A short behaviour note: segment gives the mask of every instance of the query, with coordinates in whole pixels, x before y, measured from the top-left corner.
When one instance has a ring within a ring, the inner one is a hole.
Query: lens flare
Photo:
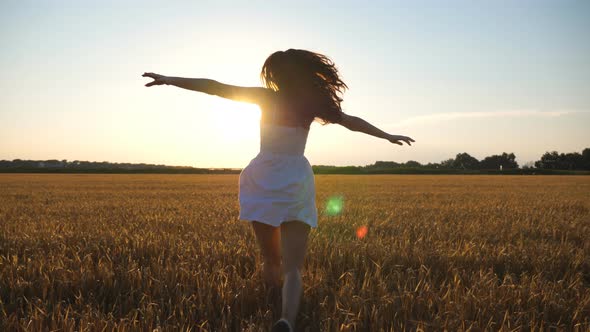
[[[340,196],[335,196],[329,198],[326,205],[326,214],[329,216],[335,216],[341,213],[343,208],[343,198]]]
[[[360,239],[364,238],[367,235],[368,231],[368,227],[366,226],[362,226],[358,228],[357,227],[356,234],[357,238]]]

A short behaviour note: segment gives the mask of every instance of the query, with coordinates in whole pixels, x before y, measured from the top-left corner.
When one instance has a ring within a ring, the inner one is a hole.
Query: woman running
[[[240,174],[239,186],[240,220],[251,221],[263,258],[263,277],[266,283],[272,286],[279,286],[283,276],[281,319],[274,324],[272,331],[294,331],[295,323],[302,290],[301,270],[303,265],[309,231],[311,227],[317,227],[317,210],[315,202],[315,186],[313,172],[304,152],[311,123],[316,120],[324,124],[331,123],[339,124],[350,130],[362,132],[401,145],[405,142],[409,145],[415,140],[406,136],[388,134],[360,118],[343,113],[340,105],[342,101],[341,95],[348,86],[341,80],[333,62],[324,55],[304,50],[291,49],[273,53],[266,59],[261,72],[261,79],[265,87],[243,87],[224,84],[210,79],[171,77],[146,72],[142,76],[154,79],[145,86],[169,85],[243,102],[257,104],[261,109],[260,132],[260,152]]]

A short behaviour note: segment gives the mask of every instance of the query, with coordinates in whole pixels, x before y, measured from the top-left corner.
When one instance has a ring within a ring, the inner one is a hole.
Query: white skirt
[[[243,170],[240,175],[239,185],[240,219],[247,221],[255,221],[278,227],[282,222],[293,221],[300,221],[317,228],[317,210],[315,202],[315,187],[313,171],[309,162],[303,155],[293,155],[265,152],[260,152]]]

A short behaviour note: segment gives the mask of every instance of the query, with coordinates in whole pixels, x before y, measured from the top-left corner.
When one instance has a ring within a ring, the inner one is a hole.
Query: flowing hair
[[[317,118],[323,124],[340,122],[342,117],[341,103],[343,99],[339,96],[349,87],[340,79],[338,71],[333,61],[324,55],[304,50],[290,49],[286,51],[278,51],[272,54],[266,59],[260,74],[262,83],[268,88],[278,92],[285,96],[292,102],[302,105],[300,111],[312,120]]]

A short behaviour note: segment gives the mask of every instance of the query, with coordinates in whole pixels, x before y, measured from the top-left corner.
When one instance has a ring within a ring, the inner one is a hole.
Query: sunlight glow
[[[259,125],[261,112],[258,106],[253,104],[243,103],[219,99],[214,105],[212,112],[212,123],[219,133],[218,137],[223,140],[229,140],[233,141],[246,139],[249,140],[256,139],[259,134]]]

